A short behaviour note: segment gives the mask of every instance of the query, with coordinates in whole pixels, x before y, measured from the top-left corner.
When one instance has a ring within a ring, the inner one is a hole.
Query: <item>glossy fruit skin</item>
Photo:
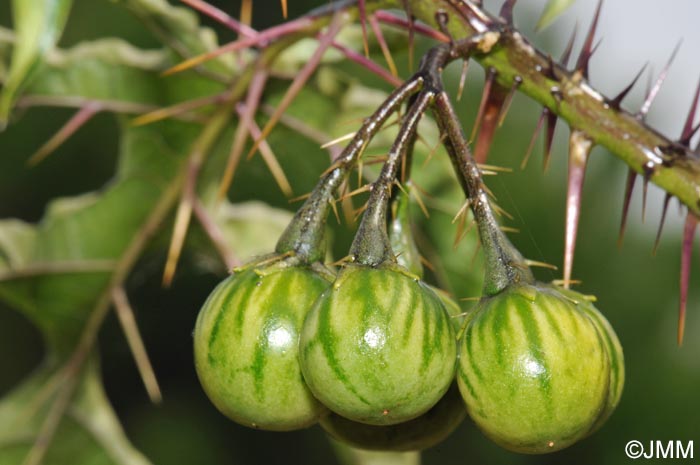
[[[458,382],[470,416],[485,434],[500,445],[512,451],[524,453],[544,453],[563,449],[587,435],[606,407],[609,389],[610,363],[606,347],[595,323],[569,299],[553,287],[539,284],[510,286],[495,296],[482,299],[461,340]]]
[[[370,425],[349,420],[339,415],[332,413],[322,418],[319,423],[324,430],[335,439],[356,448],[368,450],[395,451],[402,451],[423,450],[434,446],[445,440],[462,422],[466,416],[466,411],[457,384],[453,383],[447,392],[438,403],[425,413],[415,419],[394,425],[384,426]]]
[[[624,387],[625,377],[625,369],[623,349],[615,331],[609,322],[601,312],[594,306],[590,299],[583,295],[574,291],[566,290],[561,290],[562,293],[576,302],[578,308],[589,316],[596,326],[603,339],[610,362],[610,381],[608,394],[606,404],[601,414],[592,427],[590,433],[597,431],[607,420],[613,413],[620,401]]]
[[[248,427],[277,431],[286,431],[309,427],[328,411],[313,397],[302,377],[298,361],[298,341],[300,328],[313,302],[331,283],[307,267],[284,267],[280,269],[248,269],[227,278],[213,291],[199,313],[194,332],[195,367],[201,383],[210,399],[220,411],[233,420]]]
[[[376,268],[348,265],[342,269],[332,287],[323,293],[315,303],[304,324],[300,340],[300,361],[305,380],[316,397],[331,410],[346,418],[363,423],[379,425],[396,424],[416,418],[434,406],[447,390],[454,375],[456,356],[456,342],[454,330],[443,304],[433,291],[419,280],[396,268],[385,266]]]

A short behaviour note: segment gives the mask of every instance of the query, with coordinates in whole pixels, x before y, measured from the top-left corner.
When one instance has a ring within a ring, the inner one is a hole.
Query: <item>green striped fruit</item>
[[[286,431],[307,427],[315,423],[327,411],[313,396],[303,380],[298,361],[298,342],[301,325],[314,300],[329,286],[329,282],[310,269],[301,267],[249,269],[231,276],[218,285],[206,301],[198,316],[194,334],[195,366],[201,383],[208,396],[218,409],[233,420],[245,426],[278,431]]]
[[[321,419],[319,423],[326,432],[334,438],[353,447],[368,450],[400,451],[421,450],[435,446],[444,440],[459,426],[466,416],[466,411],[456,383],[453,383],[450,388],[437,404],[418,418],[394,425],[384,426],[370,425],[353,421],[333,413]]]
[[[416,418],[434,406],[447,390],[454,375],[456,355],[456,343],[454,330],[444,307],[435,293],[419,280],[396,268],[385,266],[374,268],[351,265],[343,268],[331,288],[324,292],[315,303],[304,324],[300,340],[300,363],[305,380],[316,397],[333,411],[351,420],[369,424],[382,425],[396,424]]]
[[[486,435],[505,448],[522,453],[546,453],[564,448],[586,436],[605,408],[609,390],[610,362],[604,341],[592,319],[556,288],[539,284],[513,286],[492,297],[482,299],[461,340],[458,383],[469,414]]]
[[[595,432],[602,426],[613,413],[620,401],[624,387],[625,375],[624,356],[621,344],[614,330],[611,325],[602,313],[592,304],[591,299],[579,293],[567,290],[568,291],[561,290],[565,295],[577,302],[577,306],[589,316],[596,326],[603,339],[610,362],[611,371],[610,374],[610,385],[606,405],[601,414],[592,427],[590,433]]]

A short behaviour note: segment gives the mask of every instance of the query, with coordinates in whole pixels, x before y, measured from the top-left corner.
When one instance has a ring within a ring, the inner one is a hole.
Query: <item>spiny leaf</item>
[[[567,9],[576,1],[574,0],[549,0],[545,6],[536,25],[536,31],[539,31],[545,28],[549,25]]]
[[[4,129],[15,101],[23,90],[36,75],[47,52],[53,48],[61,35],[72,4],[72,0],[13,0],[12,7],[15,36],[11,65],[0,95],[0,131]]]

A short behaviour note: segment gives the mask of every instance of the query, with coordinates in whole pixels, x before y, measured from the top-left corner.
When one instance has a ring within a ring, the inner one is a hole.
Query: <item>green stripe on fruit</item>
[[[298,339],[301,326],[308,311],[316,298],[329,286],[329,282],[308,267],[269,267],[261,271],[251,268],[226,278],[213,292],[200,311],[195,328],[194,339],[195,364],[198,376],[206,393],[220,411],[235,421],[249,427],[280,431],[303,428],[314,424],[326,410],[313,396],[303,380],[298,361]]]
[[[577,308],[576,304],[555,289],[542,286],[510,286],[497,295],[482,299],[460,345],[460,351],[458,383],[469,413],[484,433],[505,448],[522,453],[544,453],[564,448],[586,435],[605,407],[609,389],[610,363],[606,348],[593,321]]]
[[[456,352],[455,332],[446,311],[440,300],[426,285],[396,267],[383,266],[376,268],[349,265],[342,270],[332,287],[321,295],[305,321],[300,340],[300,361],[305,380],[316,397],[333,411],[349,419],[367,424],[388,425],[408,421],[421,415],[435,405],[447,389],[454,375]]]
[[[592,427],[590,433],[597,431],[607,420],[613,413],[620,401],[624,387],[625,377],[625,369],[623,349],[619,340],[612,326],[602,313],[593,305],[590,298],[573,291],[566,291],[565,295],[573,300],[577,303],[579,309],[586,313],[596,326],[604,342],[610,361],[611,372],[610,377],[610,385],[606,405],[601,414]]]

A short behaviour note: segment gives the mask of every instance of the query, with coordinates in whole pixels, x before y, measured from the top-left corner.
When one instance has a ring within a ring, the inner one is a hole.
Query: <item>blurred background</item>
[[[621,404],[606,425],[596,434],[559,453],[533,457],[509,453],[490,442],[467,420],[448,440],[424,453],[425,464],[505,463],[512,464],[618,464],[627,461],[623,448],[629,440],[693,440],[700,446],[700,293],[696,284],[700,279],[695,251],[684,346],[676,345],[681,230],[683,219],[673,203],[656,257],[651,255],[664,193],[650,185],[645,223],[641,219],[641,185],[633,198],[624,245],[618,249],[617,238],[627,168],[600,146],[593,151],[586,179],[574,274],[582,283],[577,290],[598,296],[598,307],[616,329],[625,351],[627,380]],[[163,392],[163,404],[150,404],[115,316],[109,316],[99,336],[101,369],[107,394],[131,442],[156,465],[337,463],[320,427],[293,433],[270,433],[250,430],[228,421],[209,403],[197,381],[192,361],[191,333],[198,310],[209,292],[223,276],[222,270],[201,265],[196,254],[185,254],[172,288],[162,289],[160,280],[169,230],[166,226],[160,245],[149,250],[128,281],[128,289],[141,331]],[[700,41],[696,20],[700,7],[690,0],[662,4],[653,1],[609,0],[604,5],[597,36],[603,40],[590,65],[591,84],[605,95],[615,96],[648,61],[649,68],[623,106],[634,113],[642,102],[649,69],[655,78],[680,38],[684,42],[648,118],[650,125],[672,138],[678,138],[700,74],[696,51]],[[0,218],[17,218],[38,223],[51,199],[97,190],[109,182],[115,171],[119,145],[116,117],[105,113],[94,118],[45,162],[31,169],[26,166],[27,157],[72,114],[68,109],[34,108],[22,113],[0,137]],[[515,217],[506,224],[521,231],[509,237],[527,258],[561,266],[563,248],[567,126],[558,125],[550,169],[542,173],[541,139],[526,169],[519,168],[540,110],[529,98],[518,94],[503,126],[498,130],[488,163],[514,168],[513,172],[486,179],[502,207]],[[82,41],[108,36],[121,37],[141,48],[158,48],[161,44],[127,11],[115,2],[76,0],[59,46],[68,48]],[[0,396],[7,393],[41,362],[43,349],[40,333],[23,316],[0,303]],[[549,28],[535,35],[534,26],[545,1],[522,0],[515,9],[515,23],[540,49],[559,57],[575,24],[579,29],[575,57],[593,15],[595,3],[580,0]],[[278,191],[259,159],[243,166],[229,196],[237,202],[261,198],[273,206],[292,211],[296,204],[290,204]],[[293,170],[295,192],[307,191],[329,160],[320,148],[307,142],[303,152],[271,139],[285,169],[294,165],[294,157],[309,156],[308,170]],[[481,69],[475,64],[470,71],[464,97],[458,105],[465,127],[469,132],[478,106],[483,79]],[[455,231],[446,212],[438,212],[429,219],[418,218],[427,242],[451,244]],[[282,21],[277,1],[255,2],[254,27],[263,28]],[[454,273],[448,283],[457,298],[474,296],[479,284],[472,273],[462,287]],[[352,237],[351,229],[334,225],[334,254],[342,256]],[[339,68],[386,92],[390,87],[344,63]],[[324,1],[290,0],[290,17],[298,16]],[[455,95],[460,66],[451,66],[446,73],[446,87]],[[0,26],[11,27],[9,1],[0,1]],[[406,51],[402,47],[395,55],[402,76],[408,76]],[[236,37],[210,20],[202,21],[216,30],[222,42]],[[239,1],[211,2],[237,16]],[[539,280],[560,279],[558,271],[536,270]],[[497,12],[501,2],[485,2],[487,10]]]

